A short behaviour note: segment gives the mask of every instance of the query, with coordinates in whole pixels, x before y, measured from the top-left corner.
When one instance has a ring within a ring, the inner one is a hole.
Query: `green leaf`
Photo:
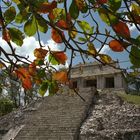
[[[22,14],[20,11],[15,18],[15,22],[17,23],[21,23],[20,24],[26,21],[27,19],[28,21],[28,17],[29,18],[31,14],[27,13],[26,11],[22,11]]]
[[[41,32],[46,33],[48,29],[48,26],[44,18],[40,16],[37,16],[36,19],[38,28]]]
[[[118,18],[115,18],[117,17],[113,15],[106,10],[107,9],[100,8],[98,11],[99,14],[101,19],[108,25],[110,25],[114,24],[118,22]]]
[[[131,37],[131,42],[139,47],[140,47],[140,37],[139,35],[136,39],[132,38]]]
[[[140,49],[138,47],[134,46],[133,47],[132,45],[131,50],[129,57],[131,62],[136,68],[140,68]]]
[[[89,26],[91,25],[85,21],[80,21],[78,20],[77,22],[80,27],[84,32],[89,33],[93,33],[93,27]]]
[[[49,95],[53,95],[57,92],[59,88],[58,89],[58,85],[56,81],[51,81],[49,84],[49,88],[48,86],[49,91]]]
[[[41,69],[43,70],[39,70],[37,74],[39,78],[47,77],[46,76],[46,74],[45,69]]]
[[[69,11],[72,18],[77,19],[79,15],[79,11],[77,6],[75,2],[75,0],[73,0],[70,6]]]
[[[100,54],[99,56],[102,61],[103,62],[108,64],[109,63],[113,60],[112,59],[109,55],[104,54]]]
[[[16,11],[14,6],[12,6],[6,10],[4,14],[4,18],[7,23],[8,23],[12,22],[15,18],[16,14]]]
[[[33,36],[36,32],[37,31],[36,24],[34,16],[33,16],[25,23],[24,28],[24,33],[25,31],[26,35],[31,36]]]
[[[48,59],[51,64],[54,65],[58,65],[59,63],[52,54],[49,54],[49,55]]]
[[[66,14],[64,9],[60,8],[54,8],[52,12],[53,12],[54,17],[53,21],[57,21],[61,19],[65,19],[66,18]]]
[[[87,39],[82,37],[78,37],[78,40],[82,42],[87,42]]]
[[[108,2],[109,6],[112,11],[117,11],[121,6],[121,4],[122,0],[108,0]]]
[[[44,80],[39,89],[39,94],[43,97],[47,91],[48,87],[48,80],[45,81]]]
[[[11,40],[15,43],[20,46],[23,44],[24,35],[23,34],[19,29],[13,28],[8,28],[10,34]]]

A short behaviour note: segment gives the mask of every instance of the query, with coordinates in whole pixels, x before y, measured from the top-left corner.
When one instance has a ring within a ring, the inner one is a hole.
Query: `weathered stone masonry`
[[[124,73],[119,69],[115,69],[114,66],[115,68],[119,68],[119,64],[116,62],[112,62],[111,64],[113,67],[111,67],[107,65],[103,66],[103,65],[96,62],[92,63],[82,64],[79,64],[77,65],[72,68],[71,73],[71,79],[73,80],[73,84],[74,86],[79,88],[92,87],[97,87],[97,89],[115,88],[116,89],[126,89],[126,83],[124,79]]]

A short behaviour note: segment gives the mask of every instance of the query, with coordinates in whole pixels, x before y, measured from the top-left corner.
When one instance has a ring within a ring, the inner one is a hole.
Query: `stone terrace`
[[[16,117],[17,116],[12,116],[9,119],[10,124],[5,124],[8,123],[8,122],[0,120],[0,129],[2,129],[9,132],[3,136],[2,140],[8,140],[12,139],[17,140],[73,140],[78,139],[79,135],[79,131],[82,124],[82,123],[87,116],[89,108],[92,103],[93,98],[94,94],[95,91],[90,89],[83,90],[85,91],[80,91],[80,95],[87,101],[85,102],[82,100],[76,95],[74,96],[66,94],[62,94],[56,95],[52,97],[46,97],[42,100],[36,103],[35,105],[24,110],[25,114],[20,112],[20,115]]]

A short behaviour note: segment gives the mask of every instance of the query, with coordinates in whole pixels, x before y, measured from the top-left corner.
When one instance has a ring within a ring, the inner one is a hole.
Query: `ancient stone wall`
[[[98,98],[95,103],[91,113],[85,121],[82,126],[80,132],[80,140],[140,140],[140,106],[128,103],[124,101],[119,97],[117,95],[118,92],[122,92],[120,91],[108,90],[104,90],[99,94]]]
[[[96,90],[92,89],[93,90],[89,89],[80,90],[79,93],[85,100],[85,102],[75,94],[73,96],[74,92],[70,92],[68,96],[69,89],[67,89],[63,92],[66,94],[60,94],[48,97],[46,97],[40,102],[39,103],[38,107],[36,107],[37,105],[30,110],[30,108],[27,108],[27,113],[20,117],[25,117],[18,123],[13,125],[9,124],[8,126],[9,128],[8,133],[4,135],[2,140],[10,140],[10,138],[14,138],[14,140],[75,140],[79,139],[79,131],[83,121],[84,121],[88,114],[89,108],[92,103],[93,98]],[[2,123],[1,124],[1,125],[6,126],[6,124]],[[2,126],[1,127],[2,130]]]

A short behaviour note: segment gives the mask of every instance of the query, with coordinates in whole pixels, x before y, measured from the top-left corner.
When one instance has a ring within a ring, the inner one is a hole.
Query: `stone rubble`
[[[106,90],[99,94],[98,100],[95,103],[93,108],[92,111],[87,119],[83,124],[80,131],[81,132],[80,134],[81,140],[140,140],[140,106],[139,106],[125,102],[118,96],[116,95],[116,91],[110,91]],[[129,137],[129,139],[126,138]],[[132,139],[130,138],[133,137]]]

